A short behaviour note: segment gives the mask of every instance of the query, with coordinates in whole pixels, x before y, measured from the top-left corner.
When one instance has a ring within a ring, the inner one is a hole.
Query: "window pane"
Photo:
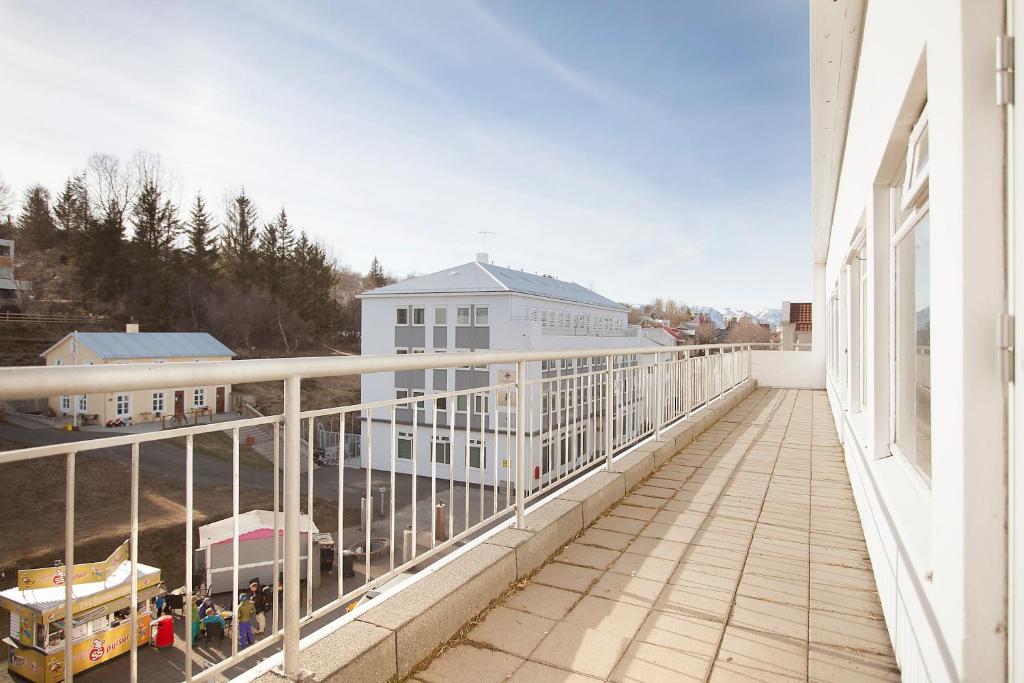
[[[396,324],[400,325],[404,325],[408,324],[408,308],[403,307],[396,309]]]
[[[413,308],[413,325],[423,325],[425,322],[425,309],[421,308]]]
[[[483,452],[483,463],[481,466],[481,455],[482,447],[479,445],[471,444],[469,448],[469,467],[474,468],[486,468],[486,451]]]
[[[929,217],[927,213],[913,230],[902,239],[896,248],[896,392],[897,396],[896,417],[896,442],[903,454],[930,480],[931,470],[930,405],[930,324]]]
[[[482,306],[477,306],[475,310],[475,321],[476,325],[480,326],[484,326],[488,325],[489,313],[489,308]]]
[[[435,307],[434,312],[434,325],[447,325],[447,307]]]
[[[457,307],[457,325],[470,325],[470,311],[469,307]]]
[[[399,436],[398,440],[397,457],[400,459],[412,460],[412,442],[411,437],[406,436]]]

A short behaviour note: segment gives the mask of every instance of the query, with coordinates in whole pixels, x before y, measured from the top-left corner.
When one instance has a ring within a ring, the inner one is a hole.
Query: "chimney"
[[[489,254],[485,252],[480,252],[476,254],[475,260],[480,263],[486,264],[490,264]]]
[[[125,328],[126,333],[139,333],[139,323],[127,323]]]

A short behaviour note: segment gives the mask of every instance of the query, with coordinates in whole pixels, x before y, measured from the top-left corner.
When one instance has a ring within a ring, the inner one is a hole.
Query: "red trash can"
[[[175,638],[173,617],[169,615],[160,616],[156,621],[156,631],[154,643],[157,648],[173,646]]]

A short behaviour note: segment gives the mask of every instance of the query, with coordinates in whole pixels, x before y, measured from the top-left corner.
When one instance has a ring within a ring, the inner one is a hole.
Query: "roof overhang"
[[[827,255],[838,186],[844,156],[849,118],[857,74],[866,5],[865,0],[810,0],[811,151],[812,155],[811,183],[812,195],[812,254],[814,263],[823,263]]]

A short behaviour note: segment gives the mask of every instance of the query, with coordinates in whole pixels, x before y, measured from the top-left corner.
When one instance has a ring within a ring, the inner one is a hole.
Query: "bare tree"
[[[14,199],[14,195],[10,186],[0,176],[0,221],[9,215],[13,208]]]
[[[714,343],[717,332],[715,325],[708,318],[701,318],[695,332],[695,343],[701,345]]]
[[[731,323],[727,331],[726,337],[729,343],[769,343],[771,340],[771,331],[751,318],[744,317]]]
[[[94,154],[88,160],[85,174],[89,185],[89,195],[93,203],[94,214],[123,226],[126,211],[133,202],[138,191],[139,178],[133,169],[124,167],[116,156],[106,154]]]

